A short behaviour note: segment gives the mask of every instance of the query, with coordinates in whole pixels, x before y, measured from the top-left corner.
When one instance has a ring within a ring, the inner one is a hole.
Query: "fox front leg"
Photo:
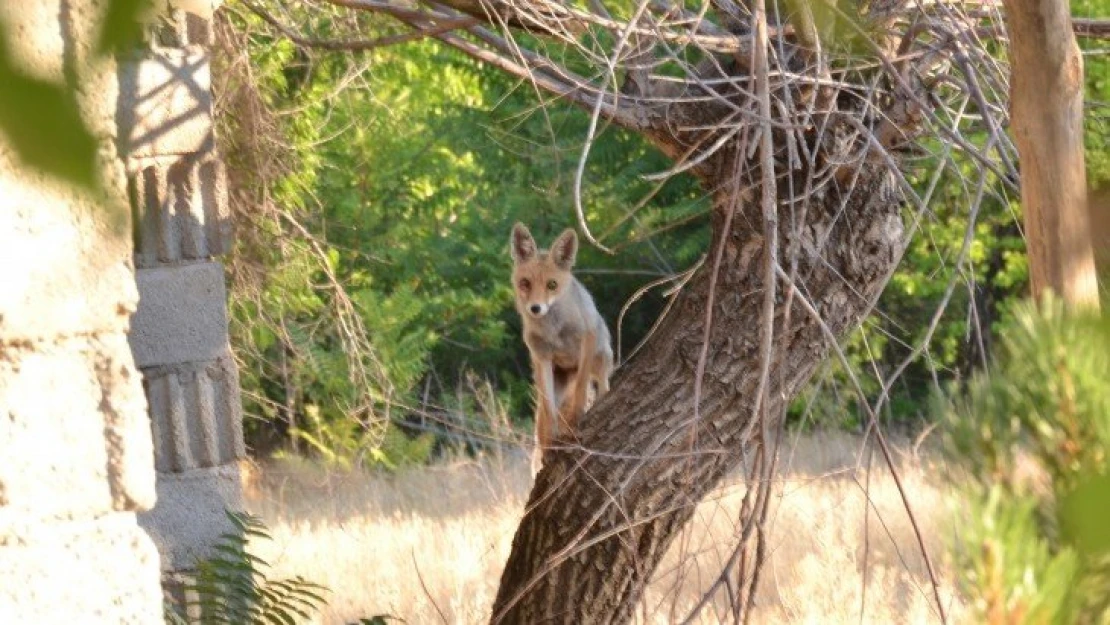
[[[549,446],[552,439],[552,425],[555,419],[552,414],[548,411],[546,402],[543,402],[541,398],[537,397],[535,413],[535,444],[533,449],[531,466],[533,477],[538,474],[543,465],[546,450]]]
[[[574,380],[571,398],[564,417],[565,421],[570,432],[576,432],[579,419],[585,413],[588,394],[592,379],[591,366],[596,354],[596,334],[587,330],[582,337],[580,345],[578,368]]]
[[[536,419],[537,437],[543,448],[547,448],[555,437],[559,436],[559,425],[557,416],[559,413],[555,398],[554,376],[553,365],[552,361],[535,358],[533,362],[534,381],[537,393],[536,402]]]

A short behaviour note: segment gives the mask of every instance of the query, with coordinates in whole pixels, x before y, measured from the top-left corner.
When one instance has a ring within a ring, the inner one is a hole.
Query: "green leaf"
[[[144,25],[149,15],[152,4],[151,0],[111,0],[106,11],[96,50],[98,54],[123,53],[130,51],[141,42]]]
[[[1098,475],[1082,481],[1076,488],[1062,498],[1059,515],[1061,527],[1064,537],[1075,546],[1078,552],[1089,558],[1096,558],[1110,554],[1110,524],[1106,523],[1110,515],[1110,475]]]
[[[63,86],[25,75],[11,63],[6,38],[6,29],[0,26],[0,84],[4,85],[0,92],[0,130],[6,137],[23,163],[52,175],[90,189],[96,189],[96,157],[97,143],[83,122],[73,92]]]

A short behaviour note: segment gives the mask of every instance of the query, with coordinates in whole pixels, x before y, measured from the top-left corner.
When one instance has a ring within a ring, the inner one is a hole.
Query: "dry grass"
[[[531,481],[524,453],[506,457],[430,467],[390,476],[375,474],[329,474],[306,463],[283,462],[266,465],[250,493],[249,505],[269,523],[275,541],[258,546],[258,551],[281,575],[301,575],[332,588],[324,623],[345,623],[376,614],[391,614],[409,623],[486,623],[501,572]],[[938,623],[925,569],[897,492],[877,455],[869,484],[873,511],[866,526],[867,564],[864,568],[866,471],[858,469],[859,439],[839,434],[819,434],[792,441],[783,458],[782,480],[771,512],[770,559],[760,590],[757,623]],[[693,523],[664,560],[636,615],[641,623],[679,622],[714,580],[731,549],[743,484],[734,481],[698,508]],[[934,464],[902,453],[900,471],[941,572],[950,615],[958,616],[962,608],[952,592],[950,572],[942,556],[942,533],[955,531],[945,522],[947,505]],[[698,623],[731,621],[723,594],[701,612]]]

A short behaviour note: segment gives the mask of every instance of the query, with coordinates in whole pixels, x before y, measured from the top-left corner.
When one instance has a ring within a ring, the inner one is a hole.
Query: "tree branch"
[[[441,10],[432,12],[413,10],[377,0],[325,0],[334,5],[365,11],[386,13],[417,31],[424,31],[430,36],[477,60],[491,65],[521,79],[527,80],[540,89],[590,111],[600,102],[600,114],[607,120],[627,129],[646,132],[650,130],[644,110],[630,98],[606,91],[543,56],[513,45],[504,39],[476,25],[467,27],[443,28],[445,24],[476,18],[443,11],[452,11],[435,4],[430,5]],[[451,30],[462,30],[475,36],[494,50],[492,50],[459,35]],[[494,16],[486,16],[483,21],[488,21]]]
[[[534,34],[566,38],[563,33],[576,34],[591,26],[599,27],[616,34],[626,30],[632,35],[650,37],[680,46],[693,45],[705,51],[723,54],[735,54],[751,50],[751,36],[738,36],[726,33],[720,34],[701,33],[698,28],[673,30],[661,28],[631,27],[624,21],[541,0],[529,0],[519,3],[511,3],[506,0],[487,0],[477,4],[474,0],[447,0],[443,3],[463,13],[492,25],[506,24]],[[331,4],[352,9],[383,13],[395,16],[419,17],[419,11],[380,0],[324,0]],[[774,35],[792,33],[794,28],[788,25],[769,31]],[[489,11],[478,10],[488,5]]]
[[[273,15],[248,0],[242,0],[243,4],[252,12],[296,45],[304,47],[334,51],[366,51],[432,37],[441,33],[471,26],[478,23],[477,19],[468,17],[451,19],[440,22],[428,28],[415,29],[408,32],[371,39],[343,40],[321,39],[304,37],[282,23]]]
[[[525,62],[519,62],[480,46],[453,33],[443,33],[432,36],[477,60],[488,63],[513,75],[529,81],[546,92],[565,99],[572,104],[588,110],[595,106],[599,106],[600,114],[610,121],[620,126],[631,130],[644,131],[650,130],[642,115],[638,115],[621,104],[621,99],[603,95],[599,102],[597,95],[600,90],[592,86],[583,78],[579,84],[561,80],[537,67],[531,67]]]
[[[1092,19],[1072,18],[1072,29],[1077,36],[1096,39],[1110,39],[1110,20]]]

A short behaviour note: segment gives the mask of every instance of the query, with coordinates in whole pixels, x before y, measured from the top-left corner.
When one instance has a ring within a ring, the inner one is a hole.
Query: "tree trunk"
[[[1096,269],[1101,283],[1106,284],[1105,280],[1110,280],[1110,187],[1104,187],[1090,193],[1088,200],[1089,216],[1091,224],[1091,234],[1095,255]]]
[[[725,238],[723,260],[716,280],[715,301],[709,302],[712,260],[703,266],[642,352],[618,371],[612,392],[589,411],[578,437],[581,445],[553,451],[538,478],[514,542],[493,611],[493,623],[627,623],[658,561],[701,499],[753,452],[753,408],[759,382],[763,249],[759,204],[741,203],[729,232],[722,232],[733,197],[724,192],[715,197],[713,251]],[[797,251],[799,297],[807,297],[836,336],[858,325],[886,283],[904,248],[899,196],[889,173],[883,167],[864,166],[854,184],[832,187],[804,210],[805,224],[791,224],[801,217],[780,206],[780,249]],[[781,414],[783,402],[794,396],[824,358],[828,344],[818,321],[795,306],[787,329],[782,328],[784,290],[779,290],[776,307],[768,414]],[[707,305],[714,309],[698,421],[694,422],[695,371],[703,345]]]
[[[1083,62],[1071,26],[1068,2],[1064,0],[1004,0],[1005,16],[1011,43],[1011,110],[1012,126],[1020,158],[1021,192],[1033,293],[1037,297],[1049,288],[1071,305],[1098,306],[1098,289],[1087,207],[1087,191],[1083,139]]]

